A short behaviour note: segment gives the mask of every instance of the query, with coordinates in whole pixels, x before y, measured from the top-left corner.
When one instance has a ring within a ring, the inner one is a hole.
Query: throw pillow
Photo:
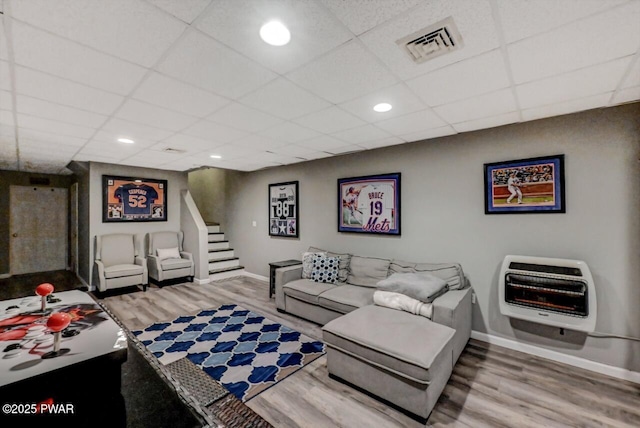
[[[338,275],[340,258],[336,257],[327,257],[321,254],[314,254],[313,259],[313,269],[311,275],[311,279],[315,282],[331,283],[335,284],[338,278]]]
[[[181,258],[180,253],[178,247],[162,249],[159,248],[156,250],[158,259],[161,261],[165,259],[176,258],[178,259]]]
[[[313,266],[313,255],[317,254],[326,256],[326,253],[318,251],[318,252],[307,251],[302,254],[302,279],[310,279],[312,274]]]
[[[445,293],[448,289],[447,283],[442,279],[428,273],[394,273],[386,279],[378,282],[378,289],[383,291],[394,292],[402,294],[426,303],[430,303],[439,296]]]

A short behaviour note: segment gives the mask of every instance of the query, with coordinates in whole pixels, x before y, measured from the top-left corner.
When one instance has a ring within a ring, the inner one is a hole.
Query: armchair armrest
[[[100,260],[95,260],[95,263],[97,267],[98,277],[99,282],[98,283],[98,288],[101,292],[106,290],[106,282],[104,272],[104,265],[102,261]]]
[[[134,261],[136,265],[139,265],[143,267],[143,280],[142,284],[144,285],[148,284],[148,269],[147,262],[146,258],[138,256],[136,256]]]
[[[192,253],[182,251],[180,252],[181,258],[188,259],[193,261],[193,258]]]
[[[285,310],[285,303],[283,287],[286,283],[302,278],[302,265],[296,265],[287,267],[279,268],[275,270],[275,297],[276,305],[278,309]]]
[[[432,304],[433,310],[432,321],[452,328],[456,331],[454,337],[454,357],[453,364],[455,362],[464,348],[470,337],[472,324],[472,304],[471,300],[472,288],[457,290],[450,290],[443,295],[435,299]]]

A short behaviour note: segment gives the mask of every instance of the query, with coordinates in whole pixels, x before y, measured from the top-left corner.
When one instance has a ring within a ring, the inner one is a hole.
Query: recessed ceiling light
[[[118,138],[118,142],[129,144],[133,144],[134,142],[133,140],[125,138]]]
[[[270,21],[262,26],[260,30],[260,35],[263,40],[267,43],[274,46],[281,46],[285,45],[289,42],[291,37],[290,33],[288,29],[285,25],[278,21]]]
[[[387,112],[391,110],[392,109],[392,105],[387,103],[379,103],[373,107],[374,111],[384,113],[382,112]]]
[[[221,156],[219,155],[210,155],[211,158],[216,159],[221,159]]]
[[[135,183],[142,183],[142,180],[138,179],[134,180]]]

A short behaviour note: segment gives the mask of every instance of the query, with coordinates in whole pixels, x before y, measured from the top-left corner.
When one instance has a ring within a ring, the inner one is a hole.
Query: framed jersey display
[[[103,222],[135,222],[158,221],[167,221],[167,180],[162,180],[111,176],[103,175]]]
[[[338,179],[338,231],[390,235],[400,235],[400,173]]]
[[[484,164],[485,214],[551,213],[565,213],[564,155],[549,156]]]
[[[269,235],[283,237],[299,237],[299,204],[298,181],[282,183],[269,184]]]

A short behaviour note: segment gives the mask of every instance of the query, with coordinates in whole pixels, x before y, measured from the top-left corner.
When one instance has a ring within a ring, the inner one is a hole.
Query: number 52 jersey
[[[125,215],[132,215],[151,214],[151,206],[153,202],[158,199],[158,193],[153,187],[146,185],[138,185],[131,183],[119,187],[114,193],[114,195],[123,205],[123,210]]]

